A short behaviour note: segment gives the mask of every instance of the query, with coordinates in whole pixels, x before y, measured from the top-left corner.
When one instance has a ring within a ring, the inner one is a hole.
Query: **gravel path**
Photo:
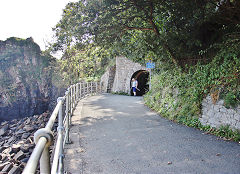
[[[93,96],[83,100],[79,103],[74,113],[71,131],[71,139],[74,144],[66,145],[65,170],[73,174],[180,174],[184,173],[195,174],[240,174],[240,145],[235,142],[231,142],[220,140],[216,137],[211,135],[205,135],[201,131],[171,122],[160,116],[144,106],[142,97],[136,97],[105,94],[106,95]]]

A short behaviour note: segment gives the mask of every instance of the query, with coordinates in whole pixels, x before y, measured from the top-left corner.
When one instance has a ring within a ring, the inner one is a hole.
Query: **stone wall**
[[[101,80],[102,88],[102,92],[106,93],[107,91],[108,80],[109,78],[110,69],[108,68],[104,74],[102,75]]]
[[[222,100],[217,101],[216,104],[213,104],[210,96],[207,96],[202,102],[202,115],[200,119],[200,120],[203,125],[211,125],[209,126],[218,128],[222,125],[229,125],[232,129],[236,129],[240,130],[240,106],[234,109],[227,109],[224,105],[224,101]]]
[[[114,81],[112,89],[113,92],[123,92],[130,93],[130,81],[133,74],[137,71],[142,70],[146,70],[146,67],[142,66],[138,63],[135,63],[125,57],[121,56],[117,56],[119,57],[116,57],[116,72]]]

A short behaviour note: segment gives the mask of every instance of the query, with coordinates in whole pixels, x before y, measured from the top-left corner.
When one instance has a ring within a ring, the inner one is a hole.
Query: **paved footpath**
[[[240,144],[235,142],[223,141],[212,135],[205,135],[201,131],[181,125],[175,123],[167,120],[144,106],[142,97],[136,97],[105,94],[104,95],[94,96],[83,99],[78,105],[74,113],[71,131],[71,139],[74,144],[66,145],[65,170],[73,174],[240,174]]]

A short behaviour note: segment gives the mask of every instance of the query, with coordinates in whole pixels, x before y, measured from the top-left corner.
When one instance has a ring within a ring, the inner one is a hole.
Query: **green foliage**
[[[61,60],[58,61],[58,65],[56,71],[59,71],[60,77],[61,75],[66,84],[73,84],[80,81],[81,80],[87,80],[85,81],[99,79],[104,72],[106,67],[107,67],[111,59],[111,53],[103,48],[99,47],[89,44],[89,45],[84,48],[84,49],[80,51],[74,47],[68,48],[63,56]]]
[[[199,64],[195,66],[188,67],[184,72],[180,69],[170,64],[162,63],[157,64],[158,67],[157,74],[153,76],[151,83],[152,83],[152,88],[144,97],[146,104],[166,117],[170,119],[189,126],[199,128],[205,130],[204,126],[200,124],[198,118],[201,113],[201,103],[204,97],[210,93],[211,97],[216,91],[224,100],[226,107],[236,107],[240,102],[240,97],[239,93],[240,89],[240,79],[239,70],[240,64],[239,53],[240,52],[232,49],[228,50],[224,48],[216,55],[213,61],[208,64],[204,65]],[[224,134],[226,137],[239,140],[239,134],[230,131],[230,129],[227,129],[228,133]],[[213,133],[220,136],[224,133],[216,129]],[[217,101],[219,96],[218,95],[216,99]],[[224,128],[223,131],[226,131]]]
[[[225,126],[220,126],[220,128],[216,130],[215,131],[216,135],[217,135],[221,137],[225,137],[229,139],[236,140],[234,141],[239,141],[240,139],[240,135],[238,131],[234,131],[231,129],[230,129],[229,125]]]
[[[225,101],[224,99],[225,103],[225,106],[228,108],[233,107],[237,107],[240,103],[240,92],[239,92],[235,94],[232,92],[228,92],[225,97]]]
[[[111,48],[115,54],[124,55],[140,63],[145,63],[145,59],[149,54],[154,53],[154,59],[164,61],[168,59],[179,65],[192,64],[187,61],[194,59],[207,62],[213,58],[219,49],[213,45],[221,43],[228,37],[230,42],[235,41],[239,38],[239,33],[240,13],[237,12],[240,6],[240,1],[226,1],[216,4],[212,1],[188,1],[184,0],[174,1],[144,0],[133,1],[131,0],[105,0],[101,1],[91,0],[81,0],[74,3],[69,3],[64,10],[62,18],[54,29],[56,34],[57,41],[52,45],[57,50],[61,49],[65,50],[72,45],[77,45],[80,47],[93,43],[103,48],[107,49]]]

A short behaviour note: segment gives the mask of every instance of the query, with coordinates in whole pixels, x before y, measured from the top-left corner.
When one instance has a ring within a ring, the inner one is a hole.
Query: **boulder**
[[[2,153],[5,154],[11,154],[12,153],[12,149],[13,148],[9,147],[5,149],[5,151],[4,149]]]
[[[7,121],[3,121],[1,124],[1,126],[3,126],[9,123]]]
[[[2,136],[6,134],[8,129],[8,124],[5,124],[0,130],[0,136]]]
[[[33,126],[29,125],[27,125],[22,129],[28,132],[33,132],[35,130]]]
[[[29,159],[29,157],[25,157],[27,158],[24,158],[20,161],[23,163],[27,163],[27,162]]]
[[[0,149],[0,154],[2,152],[7,148],[9,147],[6,146],[1,146]]]
[[[14,133],[17,135],[22,134],[26,132],[27,131],[22,130],[24,129],[20,129],[16,132]]]
[[[21,145],[20,150],[24,152],[24,153],[28,153],[30,148],[30,145],[28,144],[23,144],[25,145]]]
[[[24,152],[20,150],[13,158],[14,160],[18,160],[19,161],[23,159],[24,157],[25,159],[25,155]]]
[[[45,116],[41,116],[42,119],[40,120],[37,115],[33,117],[26,118],[20,119],[22,120],[17,120],[6,122],[2,125],[0,127],[6,129],[8,126],[8,129],[4,135],[5,136],[0,136],[0,174],[15,173],[21,173],[26,165],[35,146],[33,139],[34,139],[33,132],[40,128],[40,124],[41,125],[45,127],[46,123],[44,121],[47,116],[47,114],[43,115]],[[39,122],[38,124],[36,123]]]
[[[31,119],[29,118],[28,117],[24,123],[27,125],[31,123]]]
[[[23,133],[21,137],[21,139],[27,139],[31,134],[27,132],[25,133]]]
[[[12,146],[12,150],[15,154],[16,153],[20,150],[21,145],[19,144],[13,144]]]
[[[0,163],[0,171],[2,171],[2,170],[6,165],[10,164],[10,162],[6,162],[4,163]]]
[[[14,137],[13,135],[12,137],[8,139],[7,143],[9,144],[14,142],[16,139],[15,135]]]
[[[6,161],[7,159],[7,155],[5,154],[0,154],[1,158],[1,161]]]
[[[9,164],[5,165],[1,172],[6,173],[10,171],[12,169],[13,165],[12,163],[7,163]]]
[[[8,174],[21,174],[21,170],[19,166],[15,165],[14,165],[10,171],[9,170]]]

